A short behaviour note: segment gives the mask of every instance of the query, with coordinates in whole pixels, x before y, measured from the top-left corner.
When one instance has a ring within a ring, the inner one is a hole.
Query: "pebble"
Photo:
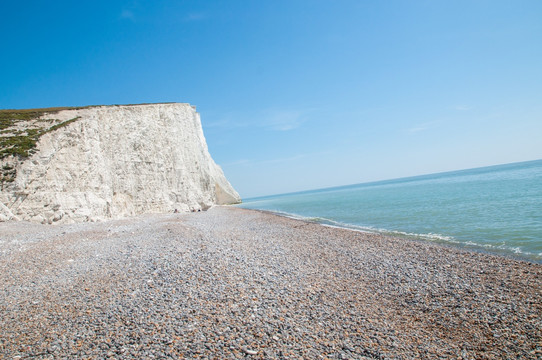
[[[0,358],[152,358],[287,359],[336,359],[509,358],[540,359],[540,340],[542,336],[542,265],[444,247],[439,245],[327,227],[259,212],[229,207],[215,207],[206,212],[169,215],[149,215],[116,221],[53,226],[0,222]]]
[[[247,349],[243,349],[244,352],[249,355],[257,355],[258,353],[258,351]]]

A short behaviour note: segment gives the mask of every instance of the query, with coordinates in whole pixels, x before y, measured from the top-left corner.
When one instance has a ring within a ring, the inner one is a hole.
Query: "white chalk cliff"
[[[209,154],[199,115],[190,104],[172,103],[115,106],[100,106],[77,109],[62,110],[53,114],[45,114],[42,118],[53,118],[60,122],[78,118],[67,125],[45,133],[39,139],[35,152],[26,159],[14,155],[0,159],[0,165],[5,169],[14,168],[15,178],[3,184],[0,194],[0,220],[18,219],[44,223],[90,221],[118,218],[147,213],[204,210],[216,204],[240,203],[240,198]]]

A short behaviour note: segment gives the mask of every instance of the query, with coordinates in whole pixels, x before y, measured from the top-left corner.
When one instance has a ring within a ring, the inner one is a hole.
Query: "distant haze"
[[[537,159],[542,159],[542,20],[542,2],[536,0],[516,1],[322,1],[164,1],[148,2],[99,0],[91,2],[1,2],[0,11],[4,16],[0,26],[4,55],[0,59],[0,108],[35,108],[39,107],[166,102],[187,102],[198,106],[210,153],[242,198]]]

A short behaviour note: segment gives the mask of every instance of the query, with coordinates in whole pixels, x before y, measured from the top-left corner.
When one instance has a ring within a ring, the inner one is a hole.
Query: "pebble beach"
[[[253,210],[218,206],[204,212],[176,214],[148,215],[114,221],[51,226],[19,222],[0,223],[0,359],[128,359],[133,358],[164,359],[542,359],[542,265],[424,242],[330,227]]]

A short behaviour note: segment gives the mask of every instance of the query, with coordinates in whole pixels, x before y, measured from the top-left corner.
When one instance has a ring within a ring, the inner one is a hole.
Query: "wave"
[[[542,253],[537,253],[526,251],[518,247],[511,246],[504,243],[498,244],[478,243],[471,241],[460,240],[452,236],[432,233],[415,233],[364,226],[345,223],[322,217],[309,217],[282,211],[277,211],[263,210],[277,215],[297,220],[319,224],[323,226],[350,230],[365,233],[379,234],[411,239],[427,241],[443,244],[448,244],[453,246],[486,252],[495,253],[506,256],[510,256],[525,260],[533,261],[538,263],[542,263]]]

